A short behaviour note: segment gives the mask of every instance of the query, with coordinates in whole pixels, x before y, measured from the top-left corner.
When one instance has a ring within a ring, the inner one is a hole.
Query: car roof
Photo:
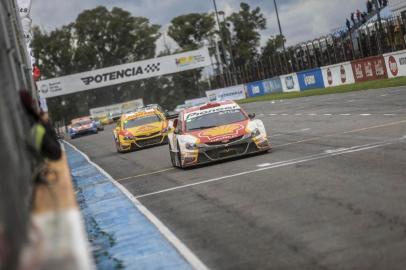
[[[157,109],[151,108],[149,109],[145,109],[138,111],[133,112],[124,114],[122,115],[122,119],[133,119],[138,118],[149,115],[155,115],[160,113]]]
[[[219,101],[215,102],[211,102],[197,106],[191,107],[184,110],[184,114],[187,114],[193,112],[199,111],[206,106],[210,106],[211,104],[214,108],[215,107],[226,105],[237,105],[237,103],[233,101]]]
[[[71,121],[72,124],[76,123],[81,121],[92,120],[90,116],[83,116],[85,117],[81,117],[73,119]]]

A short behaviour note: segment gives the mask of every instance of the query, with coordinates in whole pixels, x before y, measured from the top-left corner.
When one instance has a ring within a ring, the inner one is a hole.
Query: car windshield
[[[162,121],[161,120],[158,115],[154,115],[149,115],[144,117],[127,120],[124,121],[124,129],[126,129],[144,125],[151,123],[158,122]]]
[[[218,126],[225,125],[246,120],[247,119],[240,109],[231,109],[229,110],[225,110],[207,114],[205,114],[195,117],[191,117],[186,119],[186,130],[189,131],[210,128]]]
[[[92,121],[90,120],[84,120],[86,121],[82,121],[74,123],[72,126],[76,128],[80,127],[84,125],[88,125],[92,123]]]

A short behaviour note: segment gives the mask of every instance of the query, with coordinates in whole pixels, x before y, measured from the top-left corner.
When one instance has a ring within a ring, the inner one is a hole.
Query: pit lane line
[[[397,125],[401,124],[406,123],[406,120],[402,120],[400,121],[392,122],[380,125],[378,125],[362,128],[352,130],[348,131],[331,134],[329,134],[322,136],[313,137],[308,139],[295,141],[283,144],[275,145],[272,146],[272,148],[278,148],[291,145],[299,144],[307,142],[315,141],[320,139],[334,136],[339,135],[354,133],[367,130],[385,127]],[[169,168],[162,169],[157,171],[153,171],[153,172],[130,176],[124,178],[116,179],[117,182],[121,182],[127,180],[138,178],[151,175],[157,174],[177,169],[173,167],[169,167]],[[267,137],[272,139],[272,136]]]
[[[259,172],[276,168],[288,166],[311,161],[329,158],[336,156],[348,154],[372,149],[405,142],[406,140],[406,135],[402,137],[395,139],[382,141],[380,142],[343,148],[337,149],[333,151],[329,151],[313,155],[305,156],[301,158],[277,162],[266,164],[268,166],[257,169],[242,172],[234,174],[201,181],[194,183],[179,186],[158,191],[135,196],[136,199],[139,199],[156,195],[169,192],[196,186],[233,178],[240,176]]]

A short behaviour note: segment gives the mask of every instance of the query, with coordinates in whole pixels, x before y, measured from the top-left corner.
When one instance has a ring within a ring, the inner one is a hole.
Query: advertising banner
[[[257,81],[255,82],[249,83],[246,85],[247,89],[247,95],[250,97],[261,96],[265,94],[265,90],[264,86],[263,81]]]
[[[354,83],[355,81],[353,74],[352,67],[350,62],[345,62],[347,63],[342,63],[334,65],[322,67],[321,69],[325,86],[326,87],[330,87]]]
[[[244,99],[246,98],[245,89],[244,85],[238,85],[236,86],[235,86],[219,89],[214,90],[206,91],[206,95],[208,99],[209,102],[217,101],[234,100],[239,100]]]
[[[90,114],[92,117],[105,116],[105,115],[109,116],[116,117],[126,112],[133,111],[140,107],[144,107],[143,100],[144,99],[137,99],[129,101],[121,103],[115,104],[114,104],[107,106],[99,107],[90,109]]]
[[[406,76],[406,50],[402,50],[404,51],[400,51],[384,55],[386,66],[389,79],[390,78],[398,77],[402,76]]]
[[[384,57],[382,56],[375,56],[377,57],[372,57],[351,61],[355,82],[363,82],[372,80],[383,79],[388,78]]]
[[[275,77],[275,78],[264,80],[263,82],[265,94],[274,93],[278,93],[283,92],[283,88],[281,79],[279,78],[281,77]]]
[[[298,78],[296,73],[291,73],[293,74],[284,75],[280,76],[280,79],[282,84],[283,92],[295,92],[300,91],[300,88]]]
[[[320,68],[316,68],[314,69],[298,72],[297,74],[299,82],[300,88],[303,91],[311,89],[319,88],[323,88],[325,87],[323,79],[323,76]]]
[[[205,104],[208,102],[208,98],[206,97],[201,97],[203,98],[199,98],[187,100],[185,102],[186,105],[191,106],[197,106]]]
[[[137,62],[114,66],[76,74],[65,76],[37,82],[37,86],[40,96],[44,98],[48,98],[102,87],[138,80],[179,72],[192,69],[200,68],[211,65],[210,57],[207,47],[198,50],[181,53]]]

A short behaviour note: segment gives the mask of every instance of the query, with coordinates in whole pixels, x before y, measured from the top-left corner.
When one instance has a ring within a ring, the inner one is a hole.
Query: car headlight
[[[258,128],[256,128],[252,131],[251,132],[251,136],[254,137],[260,136],[261,133],[260,132]]]
[[[133,140],[133,136],[129,135],[125,135],[127,136],[124,136],[124,140]]]
[[[187,148],[185,149],[191,150],[195,150],[197,147],[198,146],[194,143],[186,143],[185,147]]]

